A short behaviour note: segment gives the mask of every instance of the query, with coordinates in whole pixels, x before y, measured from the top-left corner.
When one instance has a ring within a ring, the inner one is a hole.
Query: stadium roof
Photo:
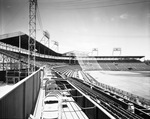
[[[13,32],[15,33],[3,34],[5,35],[0,35],[0,42],[1,42],[14,46],[19,47],[19,37],[20,35],[21,43],[21,48],[28,50],[28,42],[29,36],[26,34],[22,32]],[[61,56],[63,55],[52,50],[46,46],[37,41],[36,42],[36,50],[37,50],[36,52],[38,53],[50,55],[57,56]]]
[[[111,59],[115,58],[122,59],[120,58],[125,59],[130,59],[128,58],[134,59],[132,58],[136,59],[140,59],[144,57],[145,56],[89,56],[87,52],[71,51],[69,52],[67,52],[62,55],[65,56],[69,56],[76,57],[74,56],[82,57],[95,58],[99,58],[104,59],[102,58],[108,59],[106,58]]]
[[[94,56],[96,58],[143,58],[145,56]],[[92,57],[92,56],[88,56],[91,57]]]
[[[1,42],[14,46],[19,47],[19,37],[20,35],[21,43],[21,48],[28,50],[28,42],[29,36],[26,34],[22,32],[13,32],[15,33],[3,34],[5,35],[0,35],[0,42]],[[76,51],[73,51],[67,52],[63,54],[58,53],[52,50],[46,46],[37,41],[36,42],[36,49],[37,51],[35,52],[42,54],[50,55],[55,56],[64,56],[74,57],[77,55],[75,54],[79,52]],[[136,59],[140,59],[144,57],[145,56],[93,56],[83,55],[80,57],[96,58],[104,59],[102,58],[108,59],[106,58],[110,59],[114,58],[123,59],[127,59],[131,58],[132,60],[132,58]]]

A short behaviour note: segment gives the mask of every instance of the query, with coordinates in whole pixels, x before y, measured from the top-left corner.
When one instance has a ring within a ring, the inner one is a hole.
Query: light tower
[[[44,43],[42,44],[47,45],[48,48],[50,48],[50,35],[48,31],[43,31],[43,36],[41,40],[40,39],[40,43]],[[45,39],[46,38],[48,39]]]
[[[59,50],[59,43],[56,41],[52,40],[53,44],[52,48],[54,48],[56,49],[54,50],[58,52]],[[55,46],[56,47],[54,47],[54,46]]]
[[[30,72],[34,72],[35,70],[35,58],[36,42],[36,16],[37,4],[37,0],[29,0],[29,33],[28,48],[28,74],[29,76]],[[31,64],[32,62],[32,66]]]
[[[94,57],[94,52],[96,52],[98,57],[98,48],[93,48],[92,50],[92,54]]]
[[[121,48],[113,48],[112,55],[113,57],[115,51],[116,52],[120,52],[119,55],[120,57],[121,53]]]

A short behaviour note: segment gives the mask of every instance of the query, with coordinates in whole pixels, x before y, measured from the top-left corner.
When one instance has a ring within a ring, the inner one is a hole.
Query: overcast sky
[[[47,30],[50,34],[50,40],[59,41],[59,52],[62,53],[75,50],[80,51],[84,51],[91,52],[93,48],[98,48],[99,52],[99,55],[112,55],[113,48],[122,48],[122,55],[128,55],[130,56],[141,55],[145,56],[150,59],[150,2],[144,2],[147,0],[38,0],[38,6],[42,23],[43,30]],[[10,33],[12,32],[21,31],[27,34],[29,33],[28,29],[29,15],[29,4],[28,0],[0,0],[0,34]],[[40,41],[42,37],[42,31],[37,20],[37,40]],[[55,48],[51,41],[51,48],[55,49]],[[115,55],[120,55],[116,51]],[[39,14],[37,18],[39,19]]]

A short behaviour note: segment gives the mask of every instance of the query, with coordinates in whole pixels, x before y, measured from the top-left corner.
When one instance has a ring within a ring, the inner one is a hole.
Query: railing
[[[13,88],[9,90],[9,91],[1,95],[0,100],[0,119],[6,119],[4,118],[11,119],[27,119],[30,113],[31,115],[33,112],[34,107],[39,93],[41,82],[41,73],[42,69],[40,69],[38,70],[29,76],[20,81],[11,87]]]
[[[14,46],[0,42],[0,49],[2,49],[15,52],[20,53],[18,52],[28,55],[29,51],[25,49],[24,49]],[[43,58],[55,59],[66,60],[70,60],[70,57],[62,57],[49,55],[41,54],[36,52],[35,55],[35,56]]]
[[[105,90],[113,93],[118,94],[118,96],[122,96],[121,97],[136,103],[138,102],[136,102],[137,100],[142,103],[142,105],[150,105],[150,100],[136,95],[134,94],[132,94],[128,92],[122,90],[108,85],[107,84],[99,83],[96,85],[99,86]]]
[[[99,118],[108,119],[115,119],[114,116],[113,116],[107,111],[102,107],[99,105],[92,99],[87,95],[81,91],[75,86],[71,83],[69,82],[70,85],[76,89],[77,90],[71,91],[71,95],[75,95],[73,97],[78,106],[79,106],[88,117],[90,119],[101,119]],[[81,98],[76,98],[76,97],[80,97]]]

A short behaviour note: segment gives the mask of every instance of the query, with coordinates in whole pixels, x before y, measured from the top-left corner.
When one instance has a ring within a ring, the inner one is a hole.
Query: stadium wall
[[[33,113],[33,110],[39,93],[41,82],[41,70],[43,69],[39,69],[39,70],[27,77],[13,86],[13,89],[9,91],[1,97],[0,98],[0,119],[6,119],[4,118],[11,119],[26,119],[30,116],[29,115]]]

